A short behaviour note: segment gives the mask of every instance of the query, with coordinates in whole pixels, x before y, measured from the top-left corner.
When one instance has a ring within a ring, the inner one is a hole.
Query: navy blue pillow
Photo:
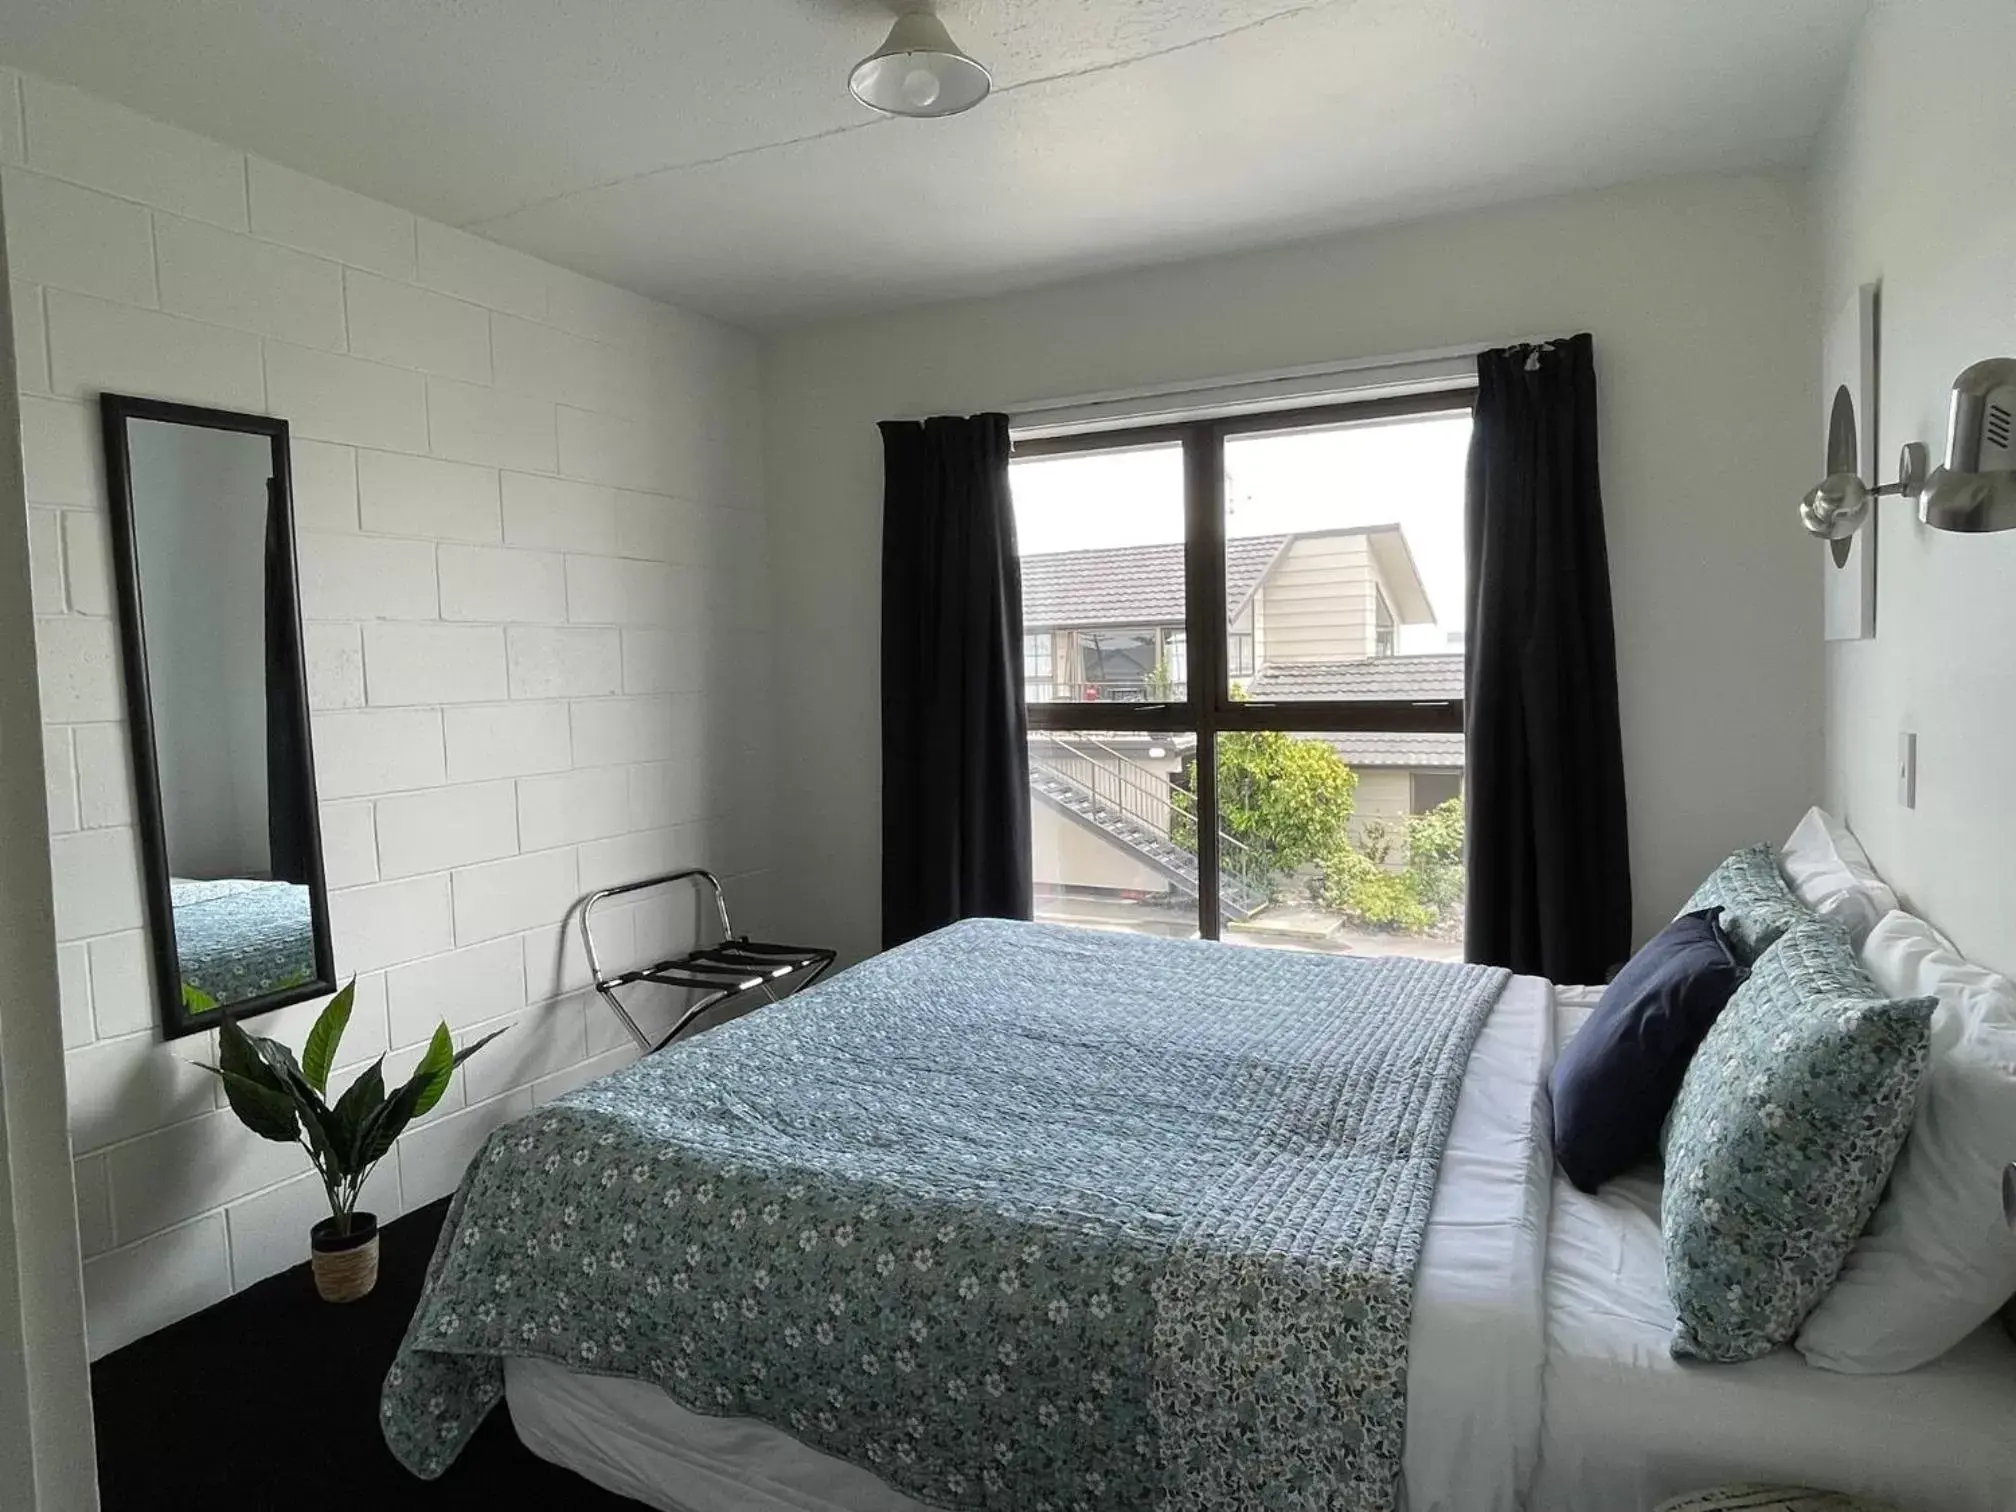
[[[1718,921],[1719,908],[1681,915],[1633,957],[1606,990],[1590,1018],[1562,1050],[1551,1079],[1555,1151],[1562,1169],[1577,1187],[1588,1193],[1656,1153],[1658,1133],[1676,1098],[1692,1056],[1746,974]]]

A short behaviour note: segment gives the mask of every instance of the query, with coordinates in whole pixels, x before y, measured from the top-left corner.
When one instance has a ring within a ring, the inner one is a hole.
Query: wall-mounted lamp
[[[2002,358],[1978,362],[1964,371],[1955,382],[1952,392],[1948,455],[1945,465],[1934,471],[1919,496],[1919,515],[1924,524],[1946,531],[1981,533],[2016,529],[2016,359]]]
[[[1920,443],[1907,443],[1900,454],[1898,481],[1874,487],[1862,482],[1856,462],[1855,417],[1846,389],[1839,391],[1831,418],[1828,453],[1829,476],[1806,494],[1800,505],[1800,522],[1812,534],[1836,543],[1844,543],[1865,523],[1874,499],[1898,494],[1916,500],[1920,519],[1928,526],[1949,532],[1984,533],[2016,529],[2016,359],[2002,358],[1975,363],[1961,374],[1953,386],[1946,464],[1928,473],[1928,450]]]
[[[1895,495],[1917,497],[1927,482],[1928,451],[1921,443],[1907,443],[1900,452],[1898,481],[1873,487],[1864,483],[1852,465],[1851,441],[1851,466],[1831,473],[1804,496],[1800,508],[1800,521],[1809,532],[1829,541],[1844,542],[1863,526],[1874,499]]]

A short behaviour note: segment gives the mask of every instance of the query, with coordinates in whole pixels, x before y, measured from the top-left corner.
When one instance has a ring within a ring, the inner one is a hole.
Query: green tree
[[[1278,878],[1347,844],[1346,830],[1354,808],[1358,777],[1328,742],[1271,732],[1227,732],[1218,738],[1219,809],[1224,833],[1241,843],[1272,876]],[[1175,839],[1194,852],[1196,762],[1186,764],[1190,787],[1172,795],[1179,818]]]
[[[1463,895],[1465,827],[1463,801],[1459,795],[1423,813],[1409,816],[1407,833],[1408,857],[1406,872],[1416,897],[1426,906],[1442,914]]]
[[[1148,702],[1170,702],[1181,697],[1169,660],[1165,656],[1143,678],[1143,699]]]

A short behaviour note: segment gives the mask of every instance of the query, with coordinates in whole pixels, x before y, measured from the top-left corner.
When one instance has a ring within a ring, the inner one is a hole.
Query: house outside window
[[[1255,672],[1254,649],[1254,635],[1249,631],[1243,632],[1233,631],[1228,636],[1229,675],[1236,679],[1250,678]]]
[[[1200,420],[1165,429],[1018,440],[1011,470],[1020,540],[1024,621],[1049,631],[1048,659],[1027,651],[1032,868],[1037,918],[1099,929],[1222,939],[1362,955],[1394,952],[1460,959],[1464,891],[1462,817],[1464,659],[1460,650],[1463,566],[1462,504],[1469,435],[1468,394]],[[1423,486],[1397,502],[1381,482],[1403,456]]]
[[[1053,696],[1054,658],[1052,638],[1048,631],[1024,635],[1024,659],[1025,695],[1029,701],[1049,701]]]
[[[1184,696],[1188,680],[1187,636],[1183,630],[1167,632],[1160,670],[1166,685],[1155,690],[1155,697],[1162,699],[1178,699]]]
[[[1080,630],[1077,635],[1080,663],[1080,680],[1086,701],[1140,702],[1145,698],[1145,691],[1158,664],[1158,633],[1153,627],[1139,628]]]

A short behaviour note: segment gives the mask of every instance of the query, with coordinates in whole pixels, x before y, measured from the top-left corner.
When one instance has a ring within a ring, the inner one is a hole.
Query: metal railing
[[[1165,775],[1142,765],[1104,741],[1086,737],[1050,737],[1030,741],[1031,766],[1083,793],[1095,812],[1085,816],[1109,832],[1115,827],[1106,815],[1149,832],[1154,841],[1186,859],[1187,868],[1172,867],[1168,858],[1153,857],[1182,880],[1194,882],[1198,870],[1194,845],[1185,845],[1175,834],[1176,801]],[[1253,849],[1220,828],[1221,903],[1245,917],[1271,899],[1273,876]]]
[[[1084,681],[1050,678],[1028,677],[1025,681],[1025,701],[1031,703],[1063,702],[1068,703],[1095,702],[1107,703],[1182,702],[1187,696],[1187,684],[1182,680],[1154,682],[1145,679]]]

